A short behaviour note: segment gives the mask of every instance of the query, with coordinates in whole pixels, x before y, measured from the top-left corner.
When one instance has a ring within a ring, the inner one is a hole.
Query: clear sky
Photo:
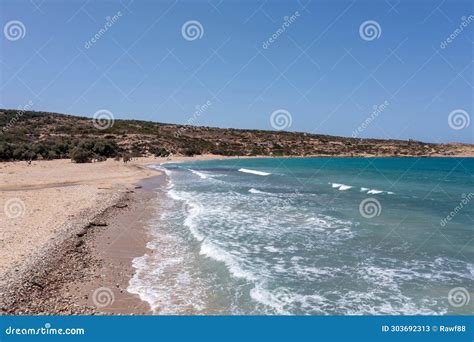
[[[271,115],[276,111],[292,119],[284,125],[285,130],[351,136],[358,128],[357,137],[412,139],[433,142],[474,142],[473,68],[474,16],[472,0],[400,0],[345,1],[341,0],[260,1],[145,1],[115,0],[101,1],[1,0],[0,15],[2,32],[1,43],[0,107],[16,109],[30,104],[32,109],[93,117],[98,110],[107,109],[117,118],[130,118],[172,123],[190,123],[209,126],[244,128],[273,129]],[[183,25],[189,21],[197,21],[189,31],[183,30]],[[196,107],[207,103],[206,108],[195,115]],[[379,108],[374,115],[374,105]]]

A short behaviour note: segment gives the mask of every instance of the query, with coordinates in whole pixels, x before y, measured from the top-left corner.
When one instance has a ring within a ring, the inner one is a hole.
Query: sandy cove
[[[151,314],[148,304],[126,291],[129,279],[133,276],[132,259],[146,253],[147,232],[146,223],[153,212],[151,202],[164,182],[165,176],[159,172],[146,167],[146,165],[172,161],[216,159],[221,157],[204,155],[196,157],[150,158],[137,158],[126,164],[111,160],[99,163],[75,164],[68,160],[36,161],[29,165],[25,162],[0,163],[0,249],[0,314]]]

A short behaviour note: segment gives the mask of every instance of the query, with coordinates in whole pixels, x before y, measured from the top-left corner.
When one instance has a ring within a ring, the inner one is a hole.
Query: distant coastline
[[[8,110],[2,109],[0,113],[0,161],[69,159],[75,156],[79,163],[107,158],[157,157],[206,155],[227,156],[314,157],[474,157],[474,144],[450,143],[444,144],[426,143],[414,140],[370,139],[355,137],[341,137],[318,134],[278,131],[230,129],[171,124],[133,120],[115,120],[110,112],[101,112],[97,117],[91,118],[81,117],[45,112],[35,112],[27,110]]]

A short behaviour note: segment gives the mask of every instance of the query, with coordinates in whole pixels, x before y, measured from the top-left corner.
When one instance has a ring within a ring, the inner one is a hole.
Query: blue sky
[[[465,123],[473,117],[473,42],[474,22],[472,1],[421,1],[417,0],[387,1],[210,1],[97,1],[1,0],[0,16],[3,33],[1,40],[0,108],[19,108],[31,103],[32,109],[88,116],[106,108],[117,118],[130,118],[175,123],[191,122],[201,125],[224,127],[272,129],[271,113],[283,110],[291,116],[291,123],[285,130],[348,136],[369,119],[357,136],[402,139],[410,138],[432,142],[474,142],[474,122]],[[190,20],[199,22],[200,36],[184,38],[182,26]],[[20,38],[5,32],[6,25],[14,19],[22,23]],[[377,22],[375,36],[360,34],[360,26],[367,21]],[[466,120],[454,130],[447,117],[454,111]],[[89,42],[115,14],[116,19],[94,44]],[[373,107],[389,103],[374,117]],[[196,116],[196,106],[209,105]],[[462,32],[454,32],[464,23]],[[455,39],[445,40],[453,33]]]

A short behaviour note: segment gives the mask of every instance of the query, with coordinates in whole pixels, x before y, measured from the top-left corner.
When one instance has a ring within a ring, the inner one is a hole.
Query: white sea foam
[[[371,189],[373,190],[370,190],[366,193],[369,194],[379,194],[385,192],[381,190]]]
[[[281,315],[289,315],[293,313],[291,312],[299,307],[309,309],[313,312],[323,313],[323,311],[317,309],[323,305],[328,303],[327,299],[317,293],[301,295],[288,288],[282,286],[272,290],[267,289],[263,284],[258,284],[250,291],[250,295],[254,300],[267,306],[274,310],[274,313]]]
[[[264,192],[254,188],[252,188],[248,190],[249,193],[258,194],[262,194],[266,192]]]
[[[273,246],[265,246],[264,249],[272,253],[276,253],[279,252],[279,249],[278,249]]]
[[[309,225],[313,231],[324,231],[328,229],[334,229],[337,234],[341,235],[345,235],[348,237],[352,237],[353,235],[349,228],[353,226],[353,222],[345,220],[338,219],[327,215],[320,215],[309,217],[306,221]]]
[[[346,185],[345,186],[344,184],[340,186],[339,189],[341,191],[343,191],[348,190],[352,188],[352,186]]]
[[[146,245],[152,251],[143,256],[134,259],[132,264],[136,271],[129,283],[127,291],[136,294],[144,301],[148,302],[153,312],[157,314],[184,314],[192,310],[196,312],[202,312],[206,307],[205,281],[195,275],[195,265],[196,261],[194,254],[190,253],[189,246],[183,238],[170,232],[164,228],[172,218],[168,218],[164,221],[151,221],[150,226],[150,231],[155,238]]]
[[[267,176],[272,174],[270,173],[249,169],[243,168],[241,168],[237,171],[245,173],[253,174],[261,176]]]
[[[291,313],[284,309],[285,303],[284,301],[280,299],[268,290],[264,289],[260,286],[257,286],[250,290],[250,295],[252,299],[271,308],[276,311],[277,314],[284,315],[288,315]]]
[[[367,194],[380,194],[384,193],[392,195],[395,194],[394,192],[381,190],[367,188],[365,187],[361,187],[360,190],[362,192],[367,192]]]
[[[239,264],[238,259],[230,253],[219,247],[215,244],[206,239],[201,244],[200,254],[204,255],[217,261],[225,262],[224,263],[232,275],[238,278],[243,278],[252,281],[257,279],[257,277],[249,271],[244,270]]]
[[[188,213],[184,221],[184,225],[188,227],[195,238],[199,241],[204,240],[204,236],[200,233],[198,227],[195,222],[195,220],[204,210],[203,206],[199,202],[193,201],[190,195],[186,193],[175,191],[174,189],[170,189],[167,193],[172,199],[180,201],[184,201],[188,208]]]
[[[250,193],[255,194],[270,195],[274,195],[271,193],[267,192],[256,189],[254,188],[252,188],[247,191]]]
[[[207,179],[208,177],[208,175],[202,172],[197,171],[192,169],[189,169],[189,171],[198,176],[202,179]]]
[[[352,186],[343,184],[335,183],[330,183],[332,186],[332,188],[336,188],[341,191],[343,191],[348,190],[352,188]]]

